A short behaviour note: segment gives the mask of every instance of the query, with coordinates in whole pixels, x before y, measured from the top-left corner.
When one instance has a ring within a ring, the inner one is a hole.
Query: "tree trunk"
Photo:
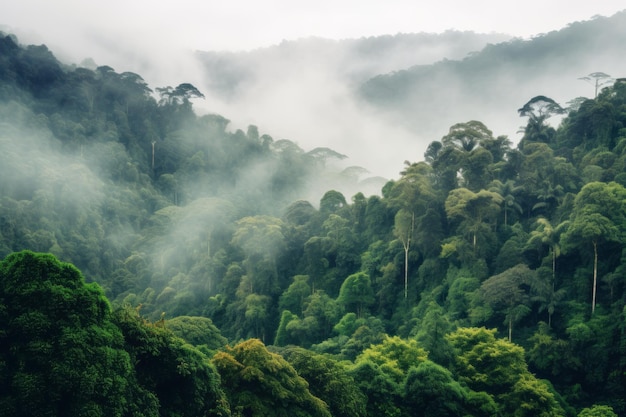
[[[404,288],[404,298],[406,299],[408,295],[408,255],[409,247],[407,244],[404,249],[405,249],[405,259]]]
[[[555,274],[556,262],[556,251],[552,246],[552,294],[551,292],[552,301],[554,304],[555,284],[556,278]],[[552,312],[550,311],[550,307],[548,307],[548,327],[551,328],[551,322]]]
[[[476,253],[477,241],[477,233],[478,232],[474,231],[473,236],[473,249],[474,253]]]
[[[408,295],[408,255],[410,247],[411,237],[413,233],[414,229],[414,222],[415,214],[416,213],[412,212],[411,227],[407,233],[406,240],[401,239],[403,246],[405,254],[405,260],[404,283],[404,298],[407,299]]]
[[[595,311],[596,298],[597,278],[597,268],[598,268],[597,264],[598,260],[597,245],[597,241],[593,240],[594,252],[594,257],[593,278],[592,303],[592,315]]]

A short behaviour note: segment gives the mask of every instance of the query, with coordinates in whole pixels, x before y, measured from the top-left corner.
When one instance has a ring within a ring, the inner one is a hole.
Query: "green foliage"
[[[351,368],[349,373],[356,382],[359,388],[367,398],[366,407],[366,415],[373,416],[398,417],[402,415],[400,407],[402,394],[400,386],[382,370],[380,366],[370,361],[364,360],[356,364]]]
[[[269,352],[260,340],[251,339],[217,353],[212,360],[219,372],[234,415],[285,416],[330,416],[327,405],[324,401],[312,395],[305,380],[297,374],[293,367],[278,354]]]
[[[422,162],[404,162],[399,178],[388,180],[378,195],[345,195],[339,179],[364,174],[357,166],[338,174],[328,160],[346,157],[326,147],[305,151],[292,140],[275,140],[254,126],[231,132],[228,119],[216,114],[196,116],[192,103],[204,95],[190,83],[154,88],[159,98],[139,75],[102,66],[94,70],[61,65],[45,46],[21,46],[13,36],[0,38],[0,149],[0,257],[25,249],[52,254],[71,263],[102,288],[74,280],[77,270],[38,254],[35,262],[23,253],[9,256],[3,264],[47,265],[33,272],[23,268],[2,276],[0,386],[3,406],[18,414],[17,401],[26,404],[23,413],[57,415],[60,402],[77,414],[144,415],[214,415],[244,412],[227,401],[215,370],[206,359],[227,342],[236,343],[254,337],[283,346],[295,344],[344,361],[354,382],[351,392],[328,388],[335,379],[346,382],[335,361],[289,347],[313,394],[326,402],[332,414],[402,415],[417,410],[432,414],[507,415],[573,415],[565,401],[578,410],[595,403],[610,405],[616,414],[624,414],[626,355],[625,286],[626,82],[612,79],[591,99],[575,98],[565,114],[555,101],[539,94],[519,109],[527,121],[516,149],[506,136],[496,136],[479,120],[454,124],[445,136],[429,145]],[[367,82],[366,90],[381,82],[396,98],[433,89],[446,106],[452,101],[432,77],[435,70],[446,70],[446,84],[465,67],[459,89],[467,89],[477,101],[489,96],[494,68],[505,65],[512,76],[529,76],[520,63],[535,61],[540,68],[553,68],[554,50],[566,51],[566,37],[575,34],[577,48],[592,50],[597,33],[606,33],[607,19],[597,19],[531,40],[492,45],[460,62],[447,61],[403,71]],[[272,414],[274,391],[267,387],[252,403]],[[324,414],[306,394],[300,394],[301,408]],[[412,102],[409,123],[421,124],[419,106]],[[284,377],[279,394],[303,381]],[[495,337],[512,332],[522,348]],[[415,339],[420,353],[405,361],[398,352],[413,351]],[[495,326],[498,330],[466,328],[470,325]],[[602,37],[621,44],[621,34]],[[609,81],[598,71],[589,80]],[[117,308],[112,316],[104,293]],[[404,83],[428,79],[412,89]],[[611,20],[623,24],[624,13]],[[559,125],[549,116],[563,115]],[[259,353],[258,360],[276,364]]]
[[[136,390],[132,383],[132,362],[124,348],[122,332],[112,323],[109,304],[97,284],[86,284],[82,275],[73,265],[62,263],[51,255],[24,251],[7,256],[0,264],[0,361],[3,367],[0,382],[0,407],[6,416],[100,415],[107,416],[121,415],[130,411]],[[148,407],[145,415],[151,415]]]
[[[451,372],[439,365],[427,360],[421,363],[417,367],[411,368],[407,375],[404,391],[405,404],[409,410],[419,410],[422,416],[457,416],[469,413],[473,415],[494,415],[497,411],[495,404],[488,396],[482,397],[483,401],[479,400],[479,396],[473,393],[454,380]]]
[[[223,337],[218,329],[209,318],[203,317],[198,317],[180,316],[165,321],[165,326],[173,332],[177,336],[183,339],[194,346],[202,346],[212,351],[219,349],[227,344],[227,339]]]
[[[505,321],[508,325],[509,333],[509,341],[511,341],[513,324],[520,320],[531,311],[529,306],[530,302],[530,295],[525,288],[532,288],[537,280],[536,273],[528,268],[525,264],[519,264],[497,275],[491,277],[482,283],[479,292],[480,296],[484,302],[494,308],[504,308],[505,316]]]
[[[137,414],[141,412],[143,401],[150,402],[152,407],[157,408],[160,416],[230,416],[229,404],[220,384],[220,376],[207,357],[197,349],[176,336],[165,327],[165,320],[151,323],[140,317],[136,309],[125,307],[114,311],[113,321],[122,331],[124,338],[124,346],[130,357],[135,369],[135,380],[145,398],[134,404],[136,408],[133,412]]]
[[[602,405],[593,405],[592,407],[583,409],[578,413],[578,417],[617,417],[617,414],[615,414],[610,406]]]
[[[371,285],[370,277],[364,272],[358,272],[347,277],[343,283],[337,301],[343,305],[349,310],[353,310],[359,319],[364,316],[366,310],[374,301],[374,294]]]
[[[394,381],[399,384],[405,379],[408,372],[411,367],[416,367],[427,359],[427,353],[423,348],[418,345],[416,339],[404,340],[397,336],[385,336],[382,343],[376,344],[365,350],[356,358],[356,363],[365,362],[371,362],[375,364]]]
[[[475,391],[483,391],[492,396],[501,412],[507,415],[529,416],[533,415],[562,416],[564,412],[545,383],[535,378],[528,370],[525,360],[524,349],[505,340],[495,338],[495,330],[488,330],[484,328],[461,328],[448,335],[448,339],[457,352],[455,368],[460,382],[465,383],[471,389]]]
[[[355,380],[349,375],[348,370],[344,365],[323,355],[316,354],[302,348],[292,347],[279,352],[308,383],[311,393],[326,403],[332,416],[345,417],[354,417],[365,416],[365,404],[367,399],[358,388]]]

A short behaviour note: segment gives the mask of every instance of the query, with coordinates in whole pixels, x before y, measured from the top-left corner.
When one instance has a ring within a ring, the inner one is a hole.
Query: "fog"
[[[596,55],[588,62],[570,63],[557,61],[563,68],[542,68],[522,83],[517,77],[508,77],[504,71],[496,73],[490,89],[481,95],[469,96],[463,78],[441,76],[435,90],[413,92],[399,107],[373,106],[358,96],[359,85],[370,77],[446,60],[459,60],[479,51],[486,45],[509,40],[511,35],[490,33],[481,37],[473,33],[449,32],[412,42],[391,33],[375,42],[365,43],[363,37],[382,29],[372,24],[370,34],[361,25],[363,36],[337,41],[316,37],[295,38],[273,45],[258,45],[277,26],[285,31],[285,37],[302,35],[294,23],[304,16],[286,6],[283,17],[296,19],[289,25],[278,16],[258,14],[257,18],[273,28],[265,31],[245,13],[228,29],[215,20],[222,15],[234,19],[236,13],[227,7],[211,9],[205,33],[199,30],[198,15],[209,15],[209,9],[193,9],[198,5],[187,0],[180,5],[190,7],[184,12],[171,10],[159,3],[149,10],[138,4],[124,5],[113,3],[110,8],[93,8],[67,0],[55,9],[49,9],[51,22],[37,15],[27,27],[23,21],[4,22],[3,30],[15,32],[22,43],[45,43],[62,62],[79,65],[86,58],[92,58],[99,65],[109,65],[119,72],[130,71],[141,75],[152,88],[190,82],[206,95],[206,99],[193,101],[197,114],[217,113],[230,120],[229,130],[243,129],[252,124],[276,140],[289,139],[306,151],[319,147],[328,147],[348,156],[343,165],[364,167],[371,176],[397,178],[404,162],[421,160],[428,142],[440,139],[454,123],[481,119],[496,135],[505,134],[516,143],[520,136],[518,130],[524,123],[515,110],[536,94],[548,95],[562,104],[580,95],[589,95],[590,86],[576,79],[596,70],[616,74],[621,68],[613,56],[603,63]],[[259,31],[257,47],[231,54],[214,52],[232,46],[226,38],[239,39]],[[430,12],[444,24],[464,28],[453,12],[447,21],[435,11]],[[528,22],[535,30],[560,29],[568,22],[554,20],[554,27]],[[337,9],[329,26],[344,24],[344,9]],[[309,11],[310,18],[324,19],[324,8]],[[229,65],[207,64],[207,53]],[[559,19],[589,16],[588,9],[577,15],[562,15]],[[312,34],[324,32],[317,27],[302,23]],[[594,8],[608,14],[618,7],[614,2],[609,9]],[[476,28],[487,28],[485,22],[475,19]],[[373,13],[371,6],[363,6],[362,13]],[[403,18],[399,18],[395,27],[404,28]],[[246,5],[255,10],[261,14],[262,7]],[[52,32],[49,28],[52,20],[58,23]],[[510,22],[510,29],[520,31],[518,27]],[[64,6],[69,10],[73,11],[62,16]],[[421,27],[429,26],[421,16]],[[568,14],[577,9],[568,5]],[[109,19],[96,19],[98,13]]]

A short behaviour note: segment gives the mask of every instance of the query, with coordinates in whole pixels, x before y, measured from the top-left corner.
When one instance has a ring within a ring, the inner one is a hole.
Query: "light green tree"
[[[503,201],[503,197],[499,194],[495,192],[484,190],[475,193],[465,188],[458,188],[450,192],[445,202],[445,210],[448,217],[451,221],[458,222],[459,230],[464,234],[469,235],[471,244],[475,254],[478,247],[479,234],[483,233],[490,233],[492,229],[491,225],[495,222],[496,218],[500,211],[500,206]]]
[[[613,411],[612,407],[604,405],[594,405],[591,407],[582,409],[578,414],[578,417],[618,417],[618,415]]]
[[[312,416],[319,417],[330,417],[327,404],[317,397],[313,396],[309,390],[308,384],[284,358],[278,354],[269,352],[263,343],[257,339],[250,339],[231,347],[226,347],[224,351],[219,352],[211,359],[219,372],[234,415],[243,415],[289,417],[293,416],[298,417]]]

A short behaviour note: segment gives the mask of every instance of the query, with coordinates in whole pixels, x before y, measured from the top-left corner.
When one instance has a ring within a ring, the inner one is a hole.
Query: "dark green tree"
[[[622,185],[614,182],[608,184],[597,182],[593,182],[584,186],[578,194],[574,202],[574,207],[567,229],[560,238],[565,250],[569,250],[590,244],[593,250],[593,272],[591,306],[591,312],[595,313],[599,264],[598,259],[604,243],[621,242],[623,238],[623,227],[626,222],[626,210],[624,206],[626,199],[626,191]]]
[[[346,309],[354,311],[359,319],[363,317],[367,308],[373,304],[375,300],[370,278],[365,272],[358,272],[347,277],[343,283],[340,290],[339,296],[337,300],[340,304],[344,305]]]
[[[329,406],[329,410],[332,416],[343,417],[366,417],[365,406],[367,399],[359,389],[354,379],[349,375],[348,370],[343,364],[323,355],[317,354],[299,347],[290,347],[279,352],[309,384],[309,389],[313,395],[323,400]]]
[[[61,262],[51,255],[24,251],[7,256],[0,264],[0,409],[5,416],[55,416],[62,415],[85,416],[95,415],[110,416],[131,415],[137,406],[133,401],[145,401],[144,415],[156,416],[156,403],[133,383],[133,371],[131,359],[124,349],[123,335],[111,320],[110,306],[101,289],[95,284],[86,284],[82,275],[73,265]]]

